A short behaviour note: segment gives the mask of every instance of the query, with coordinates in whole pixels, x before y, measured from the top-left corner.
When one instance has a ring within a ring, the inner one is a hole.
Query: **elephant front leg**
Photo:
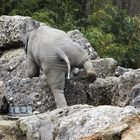
[[[88,80],[88,81],[92,82],[96,80],[97,76],[97,75],[93,67],[93,65],[91,61],[90,60],[86,60],[88,61],[85,61],[84,65],[83,65],[86,71],[86,77]]]
[[[33,61],[32,58],[28,57],[27,62],[26,76],[30,77],[28,78],[39,77],[39,68],[37,64],[35,64],[37,63]]]

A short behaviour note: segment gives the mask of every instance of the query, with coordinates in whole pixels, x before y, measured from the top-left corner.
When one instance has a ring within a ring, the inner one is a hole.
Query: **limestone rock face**
[[[23,33],[23,31],[25,27],[24,27],[26,22],[28,21],[26,20],[31,20],[31,18],[30,17],[14,16],[10,17],[12,16],[1,16],[0,19],[0,48],[4,48],[3,49],[7,48],[18,47],[24,45],[22,44],[23,38],[22,39]]]
[[[112,58],[102,58],[100,59],[92,60],[93,64],[93,66],[95,69],[97,73],[98,77],[105,78],[105,77],[114,76],[115,74],[116,69],[117,65],[117,61]]]
[[[138,84],[133,87],[132,88],[128,95],[128,103],[126,104],[129,104],[137,108],[140,108],[140,84]]]
[[[0,117],[0,138],[3,140],[9,139],[7,140],[65,140],[69,139],[74,140],[97,140],[101,139],[110,140],[117,140],[115,139],[124,140],[135,140],[134,137],[139,138],[140,127],[139,123],[140,123],[139,115],[140,111],[131,106],[124,107],[124,108],[120,107],[110,106],[101,106],[95,107],[87,105],[76,105],[68,107],[52,110],[54,111],[19,118],[18,120],[9,120],[9,117],[6,116]]]
[[[93,83],[89,84],[89,87],[90,89],[88,93],[90,97],[91,99],[92,97],[92,102],[104,104],[108,104],[120,106],[124,106],[128,105],[128,100],[133,100],[133,99],[132,95],[130,98],[130,94],[132,87],[140,83],[140,69],[136,69],[138,70],[134,70],[127,72],[126,72],[122,75],[118,77],[113,76],[107,77],[103,79],[104,78],[99,78]],[[97,94],[98,96],[98,98],[94,98]]]
[[[126,72],[129,72],[134,70],[130,68],[126,68],[119,66],[117,66],[115,70],[115,76],[118,77],[122,75]]]
[[[75,140],[97,140],[101,139],[110,140],[117,140],[115,139],[124,140],[135,140],[134,137],[139,138],[140,127],[139,123],[140,123],[139,115],[140,111],[131,106],[124,107],[106,106],[101,106],[95,107],[87,105],[76,105],[68,107],[53,110],[50,113],[49,111],[41,114],[37,114],[19,118],[18,120],[9,120],[10,118],[6,116],[0,117],[0,138],[3,140],[9,139],[7,140],[68,140],[66,139]]]
[[[80,138],[80,140],[103,140],[101,139],[106,140],[136,140],[140,138],[140,120],[138,116],[133,116],[135,117],[127,117],[121,121],[117,124],[112,125],[106,129],[96,133],[97,134],[94,134],[90,136]]]
[[[23,134],[26,134],[27,138],[27,140],[54,140],[52,139],[59,140],[68,140],[66,139],[76,140],[80,139],[82,137],[89,136],[104,130],[113,125],[115,125],[115,127],[111,129],[112,135],[116,133],[117,134],[129,128],[129,126],[126,122],[121,123],[121,121],[125,120],[125,118],[129,118],[136,116],[139,112],[139,111],[130,106],[124,108],[109,106],[102,106],[94,107],[86,105],[77,105],[69,107],[68,107],[61,109],[57,109],[53,111],[46,113],[36,115],[29,117],[19,119],[19,124],[21,131],[22,129]],[[137,127],[140,129],[139,125]],[[134,123],[132,122],[131,126]],[[106,140],[110,140],[111,139],[106,139]]]
[[[79,44],[81,45],[79,46],[82,46],[88,53],[91,59],[94,59],[99,58],[98,54],[97,53],[91,45],[90,43],[79,30],[74,30],[67,32],[67,33],[70,38],[72,38],[73,41]]]

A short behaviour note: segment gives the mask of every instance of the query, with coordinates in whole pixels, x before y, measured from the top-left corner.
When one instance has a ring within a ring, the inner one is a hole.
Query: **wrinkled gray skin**
[[[76,43],[75,43],[70,39],[66,33],[60,30],[56,29],[46,26],[40,26],[34,21],[28,24],[26,28],[30,28],[30,24],[32,24],[35,28],[34,27],[32,31],[26,33],[26,37],[24,42],[27,54],[28,63],[27,70],[28,75],[30,78],[34,77],[38,77],[41,69],[46,76],[47,77],[47,81],[54,95],[54,97],[57,107],[62,107],[67,106],[67,103],[64,96],[65,76],[66,72],[67,73],[67,77],[69,80],[70,71],[71,67],[84,67],[86,71],[87,75],[87,79],[88,77],[93,82],[96,78],[96,74],[93,68],[93,66],[89,59],[87,52],[81,47]]]

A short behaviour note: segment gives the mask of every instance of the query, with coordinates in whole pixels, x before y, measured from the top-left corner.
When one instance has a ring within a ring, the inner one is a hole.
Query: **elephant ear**
[[[27,55],[28,42],[30,34],[30,32],[36,29],[40,26],[40,23],[37,21],[36,21],[29,17],[29,19],[28,17],[25,23],[23,30],[23,41],[24,49]]]
[[[25,23],[25,33],[31,32],[33,30],[39,27],[40,26],[40,22],[37,21],[32,19],[33,18],[27,18],[26,22]]]

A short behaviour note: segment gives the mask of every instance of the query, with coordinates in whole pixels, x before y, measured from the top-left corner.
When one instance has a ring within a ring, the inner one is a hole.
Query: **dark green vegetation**
[[[101,57],[113,57],[118,61],[120,66],[136,68],[140,67],[140,17],[131,17],[128,15],[126,10],[119,9],[113,5],[111,0],[0,0],[0,15],[17,15],[30,16],[39,21],[44,22],[52,26],[66,31],[78,28],[88,38],[92,45],[94,47]]]

